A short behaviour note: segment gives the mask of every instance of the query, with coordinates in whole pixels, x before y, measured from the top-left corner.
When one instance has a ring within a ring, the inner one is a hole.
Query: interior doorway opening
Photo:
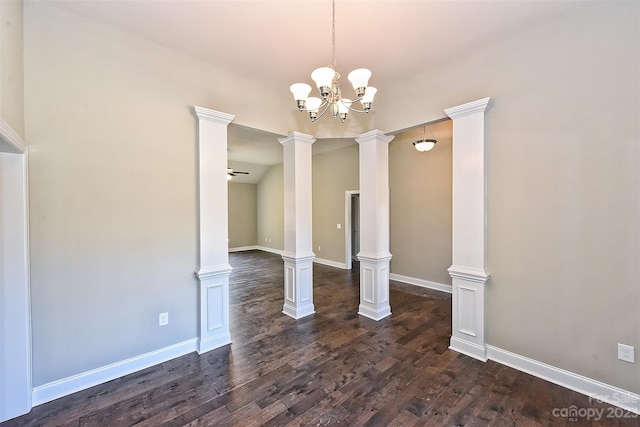
[[[360,250],[360,194],[359,190],[345,191],[345,265],[347,270],[358,267],[358,260],[357,256]]]

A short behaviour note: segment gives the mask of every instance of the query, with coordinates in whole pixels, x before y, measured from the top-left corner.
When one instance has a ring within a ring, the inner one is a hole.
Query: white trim
[[[472,114],[480,112],[487,112],[493,104],[489,96],[481,99],[457,106],[449,108],[444,110],[445,114],[452,119],[456,119]]]
[[[0,181],[2,187],[0,193],[0,264],[4,267],[0,278],[0,292],[5,298],[0,298],[0,310],[4,323],[0,323],[0,422],[28,413],[32,407],[32,338],[29,242],[28,152],[20,152],[21,147],[13,145],[22,142],[16,134],[11,134],[11,129],[0,117]]]
[[[0,117],[0,140],[4,143],[0,147],[0,151],[5,152],[11,152],[20,154],[24,154],[27,150],[26,145],[24,141],[11,127],[5,120]]]
[[[448,270],[452,279],[452,334],[450,348],[472,356],[484,361],[486,357],[485,324],[485,309],[484,288],[490,275],[486,272],[487,258],[487,225],[486,207],[487,181],[485,115],[490,102],[490,97],[478,100],[446,109],[445,113],[453,120],[453,168],[452,177],[453,185],[452,208],[452,265]]]
[[[320,264],[332,267],[343,269],[347,269],[347,266],[343,263],[325,259],[315,258],[314,262]]]
[[[255,245],[253,246],[248,246],[229,248],[228,251],[229,253],[236,252],[240,252],[254,250],[259,250],[259,247]]]
[[[487,344],[487,355],[489,359],[569,389],[632,412],[640,415],[640,395],[579,375],[502,349]]]
[[[451,265],[447,270],[452,278],[456,278],[479,283],[486,284],[490,276],[490,275],[486,270],[460,266]]]
[[[282,250],[277,249],[273,248],[265,247],[261,246],[257,246],[256,249],[259,250],[266,252],[273,253],[281,256],[285,254],[286,253]]]
[[[39,405],[112,380],[196,351],[197,339],[193,338],[188,340],[137,356],[59,380],[48,383],[34,388],[32,396],[34,406]]]
[[[392,280],[416,286],[433,290],[447,293],[452,295],[452,286],[447,284],[439,283],[417,278],[410,277],[397,274],[393,273],[390,273],[390,280]]]
[[[345,225],[344,229],[345,237],[345,262],[344,264],[346,269],[352,269],[352,241],[351,243],[352,225],[351,217],[352,215],[352,195],[360,195],[360,190],[349,190],[345,192]]]
[[[199,120],[206,120],[214,122],[225,125],[227,125],[235,119],[235,115],[230,114],[198,106],[194,106],[195,112]]]
[[[195,271],[195,275],[199,280],[203,280],[223,276],[227,276],[232,272],[232,267],[228,263],[216,265],[200,267]]]
[[[486,346],[479,345],[467,340],[457,338],[452,335],[450,343],[449,349],[466,355],[473,358],[486,362],[487,358]]]

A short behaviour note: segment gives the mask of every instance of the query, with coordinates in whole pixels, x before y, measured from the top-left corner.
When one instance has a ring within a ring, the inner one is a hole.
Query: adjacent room
[[[606,1],[222,0],[2,0],[0,4],[0,418],[1,425],[190,425],[545,425],[549,424],[620,425],[638,423],[640,408],[640,206],[640,2]]]

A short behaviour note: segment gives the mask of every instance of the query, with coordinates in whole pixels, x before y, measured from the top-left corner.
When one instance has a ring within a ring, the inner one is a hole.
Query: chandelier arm
[[[361,110],[353,108],[349,106],[344,103],[341,104],[345,105],[348,110],[359,113],[369,113],[369,110]]]
[[[314,119],[314,121],[320,119],[326,112],[329,108],[330,103],[329,102],[325,102],[324,110]],[[318,109],[322,108],[322,105],[318,108]]]
[[[323,100],[321,105],[317,108],[318,110],[329,104],[330,103],[325,100]],[[310,112],[313,110],[304,108],[303,109],[299,109],[298,111],[303,112]]]

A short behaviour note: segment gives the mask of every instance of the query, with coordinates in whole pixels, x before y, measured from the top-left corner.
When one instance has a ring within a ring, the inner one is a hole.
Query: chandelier
[[[348,79],[352,84],[358,100],[342,98],[339,82],[340,75],[335,69],[335,0],[333,0],[332,27],[332,65],[316,69],[311,73],[311,77],[314,81],[320,93],[321,98],[308,96],[312,89],[310,85],[303,83],[295,83],[289,87],[297,104],[299,110],[308,112],[312,122],[321,117],[330,109],[334,118],[338,118],[343,124],[346,119],[348,112],[369,113],[374,96],[377,91],[375,87],[367,86],[371,71],[362,67],[349,73]],[[351,108],[355,101],[360,101],[362,109]]]

